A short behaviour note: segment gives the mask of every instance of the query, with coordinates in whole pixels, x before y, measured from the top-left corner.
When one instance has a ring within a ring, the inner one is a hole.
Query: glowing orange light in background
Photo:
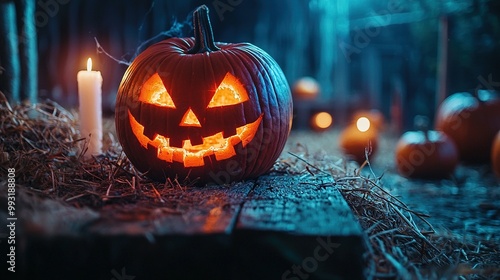
[[[368,131],[370,127],[370,120],[368,118],[364,117],[361,117],[357,120],[356,125],[359,131],[364,132]]]
[[[332,115],[326,112],[320,112],[312,116],[312,124],[313,128],[320,129],[318,130],[323,130],[327,129],[332,126],[333,122],[333,118]]]

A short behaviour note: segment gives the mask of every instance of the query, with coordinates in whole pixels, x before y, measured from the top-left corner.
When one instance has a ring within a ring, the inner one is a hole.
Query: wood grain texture
[[[20,274],[27,279],[70,279],[111,279],[113,269],[119,273],[125,268],[127,275],[136,276],[136,279],[157,279],[162,275],[170,279],[362,279],[363,233],[343,198],[328,178],[302,179],[298,176],[274,175],[230,186],[215,185],[204,188],[179,189],[164,197],[163,207],[157,206],[134,208],[134,204],[114,206],[104,206],[99,212],[99,217],[90,219],[86,224],[73,231],[67,230],[65,234],[45,234],[28,229],[21,238],[24,245],[20,258]]]
[[[241,206],[254,186],[254,181],[242,183],[237,183],[231,186],[224,186],[214,185],[201,188],[192,188],[172,190],[167,197],[163,197],[164,201],[163,206],[155,205],[141,205],[137,209],[137,205],[121,206],[111,205],[100,210],[102,218],[89,227],[88,231],[92,233],[111,235],[119,234],[142,235],[146,233],[154,235],[168,235],[179,234],[183,235],[200,234],[231,234]]]
[[[356,221],[349,207],[337,189],[333,185],[333,181],[330,177],[303,179],[299,177],[281,176],[264,176],[259,179],[242,208],[235,233],[235,250],[238,257],[238,270],[244,274],[246,279],[363,279],[363,266],[362,255],[364,250],[362,229]]]
[[[163,198],[165,202],[147,206],[142,202],[124,205],[107,205],[99,210],[99,217],[81,216],[87,222],[74,229],[63,216],[54,217],[53,213],[48,212],[43,214],[59,221],[51,223],[49,234],[40,233],[40,224],[34,226],[22,237],[25,245],[21,258],[19,271],[20,279],[113,279],[113,270],[121,274],[121,269],[125,268],[127,276],[136,276],[136,279],[231,279],[232,247],[232,233],[239,210],[255,183],[251,181],[230,186],[208,186],[204,188],[173,188]]]
[[[362,231],[358,224],[354,222],[354,218],[351,211],[338,190],[334,187],[332,178],[325,177],[302,179],[297,176],[263,176],[256,182],[256,186],[247,198],[238,221],[238,229],[272,230],[302,235],[357,235]]]

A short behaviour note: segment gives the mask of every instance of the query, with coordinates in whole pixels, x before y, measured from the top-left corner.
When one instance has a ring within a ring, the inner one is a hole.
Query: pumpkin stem
[[[193,26],[194,30],[195,44],[187,53],[191,54],[201,53],[215,51],[220,50],[215,44],[212,27],[209,16],[209,10],[206,5],[202,5],[195,10],[193,14]]]
[[[495,97],[496,93],[496,91],[492,89],[476,89],[473,94],[477,101],[478,99],[479,104],[483,104],[489,102],[487,101]]]
[[[482,99],[480,97],[481,94],[479,89],[475,89],[472,95],[473,95],[473,96],[479,103],[480,104],[484,103]]]
[[[416,129],[423,132],[427,141],[429,141],[429,121],[428,117],[419,115],[416,115],[414,119],[414,123],[415,129]]]

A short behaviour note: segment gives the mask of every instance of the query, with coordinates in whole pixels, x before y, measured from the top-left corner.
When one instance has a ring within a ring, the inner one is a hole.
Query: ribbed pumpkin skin
[[[453,141],[445,134],[439,131],[408,131],[401,136],[396,146],[395,153],[396,164],[398,172],[403,176],[411,178],[438,179],[449,177],[454,171],[458,163],[459,159],[458,151]],[[426,138],[425,134],[429,135]]]
[[[215,43],[221,50],[191,54],[187,53],[195,44],[194,38],[173,38],[152,45],[137,57],[128,68],[118,90],[115,119],[118,138],[125,153],[137,169],[156,180],[163,181],[167,178],[177,178],[181,180],[187,177],[205,182],[228,183],[232,181],[259,176],[269,170],[282,151],[290,130],[292,115],[292,102],[290,90],[285,77],[278,65],[269,55],[259,48],[247,43],[235,44]],[[180,162],[168,162],[157,158],[157,148],[150,146],[146,149],[139,142],[131,130],[128,111],[145,127],[144,134],[152,139],[156,133],[171,138],[171,146],[182,147],[182,141],[188,139],[197,144],[202,138],[222,131],[225,138],[236,133],[236,128],[255,121],[262,115],[262,120],[253,140],[244,148],[241,142],[235,146],[236,155],[228,159],[218,161],[212,156],[204,157],[204,166],[186,167]],[[247,91],[248,100],[240,104],[214,108],[206,108],[216,89],[228,72],[238,79]],[[175,109],[156,106],[138,101],[139,94],[144,83],[157,72],[175,104]],[[201,127],[181,127],[179,124],[188,107],[194,112],[200,121]]]
[[[464,92],[452,94],[447,98],[439,106],[436,117],[436,130],[442,131],[448,135],[455,143],[459,151],[460,160],[469,163],[488,163],[490,160],[491,149],[496,132],[500,129],[500,99],[491,93],[485,100],[481,101],[470,93]]]
[[[492,148],[491,153],[492,162],[491,160],[492,168],[498,178],[500,178],[500,131],[497,132]]]

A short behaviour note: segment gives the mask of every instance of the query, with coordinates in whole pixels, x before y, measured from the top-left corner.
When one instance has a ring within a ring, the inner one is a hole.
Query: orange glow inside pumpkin
[[[254,122],[236,128],[236,134],[225,138],[222,132],[202,138],[203,143],[198,145],[192,145],[190,139],[183,140],[183,147],[171,147],[169,142],[169,137],[157,134],[153,140],[144,135],[144,126],[139,123],[129,111],[128,113],[131,127],[134,134],[142,146],[147,149],[150,144],[157,149],[157,157],[167,162],[178,162],[183,163],[185,167],[195,167],[204,165],[204,157],[214,155],[218,161],[230,158],[236,155],[234,146],[240,143],[245,147],[254,137],[263,118],[263,114]],[[225,76],[223,80],[215,90],[213,97],[206,108],[210,108],[234,105],[242,103],[248,100],[248,95],[246,90],[238,79],[228,72]],[[172,98],[166,89],[160,76],[156,73],[146,81],[142,87],[138,101],[164,107],[175,109],[176,108]],[[187,127],[202,127],[199,120],[190,107],[189,107],[178,126]]]
[[[223,80],[217,88],[214,95],[208,105],[208,108],[212,108],[217,107],[233,105],[237,104],[242,103],[248,100],[248,95],[245,89],[238,79],[228,72]]]
[[[142,102],[156,105],[158,106],[171,108],[176,109],[175,105],[170,95],[166,89],[158,73],[156,73],[145,82],[141,89],[138,101]]]
[[[197,127],[201,127],[201,125],[198,119],[190,107],[186,112],[181,121],[180,126]]]
[[[185,167],[192,167],[203,166],[204,162],[203,158],[207,156],[214,155],[218,161],[230,158],[236,154],[234,146],[241,143],[244,148],[254,137],[263,118],[262,113],[257,120],[253,122],[237,128],[234,136],[224,137],[222,131],[213,135],[202,138],[203,143],[198,145],[192,145],[189,139],[183,140],[183,147],[170,147],[168,137],[157,134],[153,140],[144,135],[144,126],[137,121],[129,111],[128,113],[131,127],[134,134],[142,146],[147,149],[149,144],[156,148],[158,158],[167,162],[178,162],[183,163]]]

